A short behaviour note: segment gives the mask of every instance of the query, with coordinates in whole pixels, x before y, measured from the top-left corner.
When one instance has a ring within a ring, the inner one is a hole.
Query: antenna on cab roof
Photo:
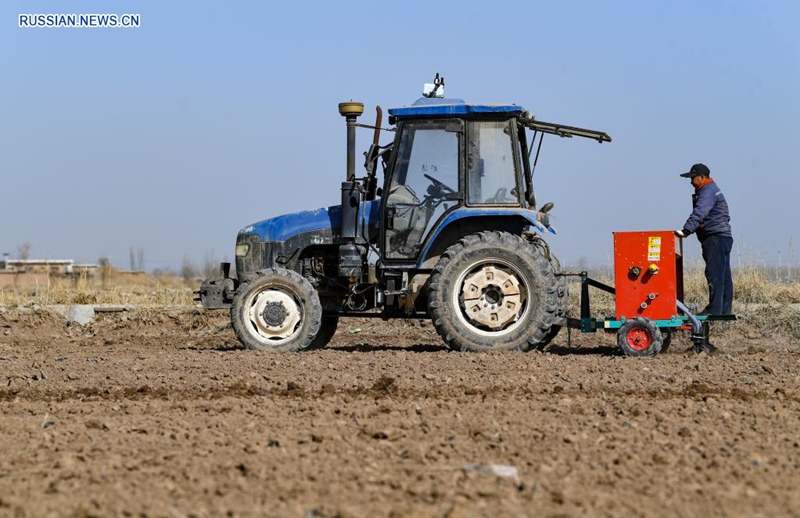
[[[437,72],[433,83],[425,83],[423,89],[423,96],[427,98],[444,98],[444,88],[445,84],[444,77],[440,77],[439,73]]]

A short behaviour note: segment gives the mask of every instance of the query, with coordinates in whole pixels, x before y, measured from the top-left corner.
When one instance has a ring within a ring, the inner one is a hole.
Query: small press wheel
[[[637,317],[623,323],[619,329],[617,335],[617,343],[624,354],[628,356],[645,357],[652,357],[657,355],[661,350],[664,343],[663,335],[660,330],[653,322],[646,318],[642,317]]]

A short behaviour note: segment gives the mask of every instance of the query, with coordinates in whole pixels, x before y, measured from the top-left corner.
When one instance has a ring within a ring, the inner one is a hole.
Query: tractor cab
[[[475,106],[456,99],[434,99],[422,98],[410,107],[388,110],[398,125],[394,156],[384,182],[384,249],[387,262],[418,259],[425,238],[442,218],[460,209],[475,207],[527,208],[525,175],[515,118],[523,111],[518,106]]]
[[[537,207],[533,178],[535,163],[530,160],[533,147],[547,133],[568,137],[575,135],[593,138],[600,142],[611,141],[606,133],[537,121],[520,106],[512,104],[499,105],[467,104],[462,99],[444,98],[444,83],[437,77],[438,84],[426,85],[424,96],[409,106],[389,110],[389,122],[396,127],[395,142],[383,149],[385,161],[388,149],[392,151],[386,162],[382,192],[383,204],[380,239],[384,262],[388,264],[409,262],[421,266],[430,255],[431,248],[442,250],[434,244],[446,224],[461,219],[459,226],[487,225],[486,218],[499,217],[498,224],[511,225],[517,233],[527,226],[556,233],[550,225],[548,213],[553,204]],[[533,130],[533,138],[528,146],[529,130]]]

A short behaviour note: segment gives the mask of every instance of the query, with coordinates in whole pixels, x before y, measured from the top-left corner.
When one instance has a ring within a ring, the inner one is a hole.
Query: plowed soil
[[[343,320],[331,345],[323,350],[284,355],[240,350],[223,312],[190,311],[105,313],[86,326],[69,325],[47,311],[5,311],[0,319],[0,516],[452,516],[800,516],[800,348],[786,339],[748,336],[741,321],[714,332],[719,355],[685,355],[690,342],[681,338],[656,359],[640,360],[619,356],[612,335],[562,333],[550,349],[541,353],[470,354],[448,351],[426,321]]]

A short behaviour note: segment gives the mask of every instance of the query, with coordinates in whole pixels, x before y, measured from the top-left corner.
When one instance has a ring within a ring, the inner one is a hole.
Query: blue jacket
[[[722,192],[714,180],[695,190],[692,198],[693,204],[693,210],[686,222],[683,229],[685,236],[696,232],[699,240],[703,241],[708,235],[719,235],[732,236],[728,204]]]

